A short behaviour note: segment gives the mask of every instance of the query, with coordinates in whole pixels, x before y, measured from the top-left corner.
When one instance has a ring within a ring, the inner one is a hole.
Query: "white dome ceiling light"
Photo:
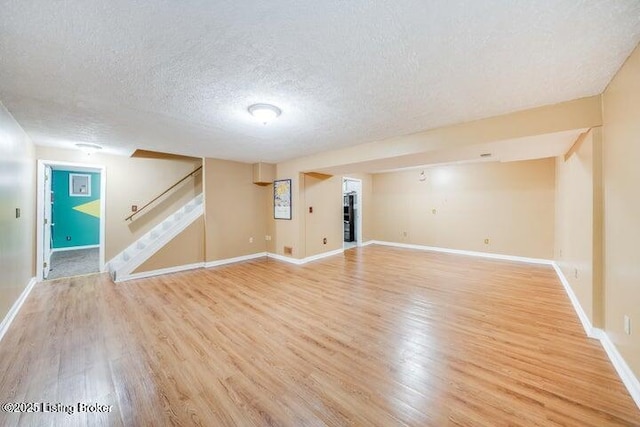
[[[273,105],[269,104],[264,104],[254,104],[248,107],[249,113],[262,123],[266,125],[268,123],[280,116],[282,112],[279,108]]]

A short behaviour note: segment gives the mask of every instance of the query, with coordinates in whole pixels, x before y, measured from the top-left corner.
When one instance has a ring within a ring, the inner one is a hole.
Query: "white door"
[[[51,166],[45,166],[45,170],[44,177],[45,181],[44,190],[44,199],[43,204],[44,208],[43,241],[43,252],[44,256],[43,275],[43,279],[46,279],[50,270],[51,256],[51,231],[52,205],[51,180]]]

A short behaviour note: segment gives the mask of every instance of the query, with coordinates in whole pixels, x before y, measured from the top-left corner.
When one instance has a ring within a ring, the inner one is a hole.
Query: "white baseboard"
[[[300,265],[304,263],[304,260],[285,256],[273,253],[267,253],[267,257],[270,258],[275,259],[279,261],[285,262],[293,264]]]
[[[578,299],[566,278],[556,262],[553,262],[552,265],[563,286],[584,329],[586,334],[588,337],[598,339],[600,334],[599,330],[593,327],[588,317],[581,306]]]
[[[168,274],[185,271],[204,267],[205,263],[199,262],[201,263],[197,263],[171,267],[155,270],[130,274],[126,276],[117,278],[116,283],[119,283],[131,280],[146,278],[166,274]]]
[[[267,252],[259,252],[261,253],[256,253],[237,257],[207,262],[204,265],[205,268],[209,268],[234,263],[245,261],[253,259],[267,256]]]
[[[55,248],[51,249],[52,254],[53,253],[58,252],[62,252],[79,250],[88,249],[98,248],[101,246],[98,244],[96,245],[76,246],[71,247]]]
[[[374,240],[368,240],[368,241],[361,243],[362,244],[358,245],[362,247],[370,245],[374,243]]]
[[[118,277],[115,282],[118,283],[136,279],[152,277],[165,274],[169,274],[179,272],[201,268],[209,268],[237,262],[246,261],[252,259],[266,256],[266,252],[260,252],[262,253],[257,253],[238,257],[208,262],[202,262],[165,268],[149,271],[130,274],[122,277]]]
[[[367,245],[372,244],[396,247],[419,250],[446,253],[479,257],[485,258],[505,260],[535,264],[552,265],[553,261],[551,260],[508,255],[492,253],[473,251],[453,249],[421,245],[392,242],[373,240],[366,242]]]
[[[640,409],[640,382],[610,339],[606,331],[593,327],[591,322],[581,306],[578,299],[562,271],[559,267],[556,262],[553,262],[553,266],[581,322],[587,336],[591,338],[599,340],[616,371],[636,404]]]
[[[600,341],[608,356],[617,372],[630,394],[632,398],[640,410],[640,382],[608,336],[604,331],[601,331]]]
[[[12,306],[0,325],[0,339],[1,341],[15,317],[26,300],[29,294],[37,282],[36,278],[32,277],[29,281],[27,285],[19,297]]]
[[[341,254],[344,253],[344,248],[340,248],[335,250],[322,253],[304,258],[302,264],[306,264],[306,263],[314,261],[328,257]]]
[[[340,254],[344,253],[344,248],[340,248],[335,250],[326,252],[300,259],[288,257],[273,253],[267,253],[267,257],[292,264],[301,265],[305,264],[309,262]]]
[[[257,253],[231,258],[201,263],[197,263],[149,271],[145,272],[135,273],[116,279],[117,283],[136,279],[140,279],[160,275],[201,268],[210,268],[228,264],[241,262],[263,257],[267,257],[294,264],[299,265],[331,256],[343,253],[345,249],[341,248],[339,249],[319,254],[302,259],[291,258],[276,254],[264,252]]]

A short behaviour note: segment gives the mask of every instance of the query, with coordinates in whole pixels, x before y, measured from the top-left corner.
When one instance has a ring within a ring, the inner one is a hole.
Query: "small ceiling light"
[[[96,152],[102,149],[100,145],[88,143],[77,143],[76,146],[77,147],[83,151],[89,154]]]
[[[487,158],[485,157],[490,157],[493,155],[490,153],[484,153],[480,154],[480,157]]]
[[[277,107],[273,105],[269,104],[254,104],[248,107],[249,113],[265,125],[276,118],[281,115],[282,111]]]
[[[420,182],[424,182],[426,180],[426,176],[424,171],[421,171],[421,172],[419,176],[419,180]]]

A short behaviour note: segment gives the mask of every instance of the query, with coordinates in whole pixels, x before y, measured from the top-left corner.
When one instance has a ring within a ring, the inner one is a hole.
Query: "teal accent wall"
[[[52,249],[93,245],[99,245],[100,219],[88,214],[77,211],[72,208],[100,199],[100,174],[96,173],[55,170],[52,173],[52,197],[53,201],[52,208]],[[91,197],[70,197],[69,192],[69,175],[73,173],[86,174],[91,175]]]

